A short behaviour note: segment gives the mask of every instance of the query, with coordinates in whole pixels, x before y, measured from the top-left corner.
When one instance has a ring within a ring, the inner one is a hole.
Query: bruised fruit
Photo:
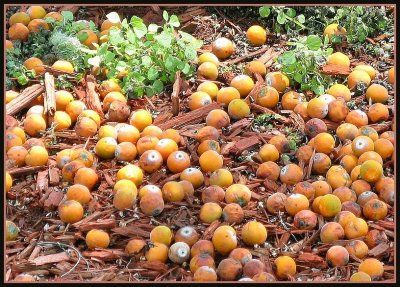
[[[230,122],[230,120],[229,116],[224,110],[220,109],[216,109],[209,112],[206,118],[206,122],[207,126],[211,126],[216,128],[219,129],[229,126]]]
[[[182,151],[175,151],[170,154],[167,159],[167,166],[170,171],[174,173],[178,173],[181,172],[190,166],[190,158],[188,154]]]
[[[229,114],[231,118],[238,120],[242,119],[250,115],[250,108],[248,104],[243,100],[239,99],[235,99],[231,101],[228,106],[228,114]]]
[[[175,242],[169,249],[168,256],[171,261],[178,264],[181,264],[187,261],[190,257],[190,247],[184,242]]]
[[[341,211],[335,216],[334,221],[338,223],[344,228],[345,228],[346,224],[350,222],[351,221],[357,217],[351,212],[349,211]]]
[[[75,131],[78,136],[83,137],[90,137],[94,136],[97,132],[97,129],[98,127],[95,121],[88,117],[78,117],[78,120],[75,126]]]
[[[252,259],[244,265],[243,270],[243,276],[249,277],[251,278],[256,275],[262,272],[264,272],[266,271],[266,267],[264,263],[257,259]]]
[[[180,175],[180,179],[182,180],[186,180],[192,183],[193,187],[195,188],[199,188],[204,182],[204,176],[202,172],[198,169],[196,168],[190,167],[183,170]]]
[[[361,164],[360,171],[360,178],[364,180],[371,183],[377,182],[383,175],[383,171],[382,164],[374,160],[367,160]]]
[[[193,111],[200,108],[208,105],[211,104],[212,100],[209,94],[205,93],[207,92],[197,91],[199,92],[195,92],[188,97],[188,105],[191,111]]]
[[[15,223],[11,221],[7,220],[6,219],[6,224],[5,228],[6,234],[6,241],[15,241],[17,238],[19,234],[19,229]]]
[[[388,208],[386,203],[378,199],[371,199],[363,206],[362,211],[366,219],[376,221],[380,220],[385,218],[388,212]]]
[[[308,199],[312,199],[313,198],[315,194],[315,190],[313,186],[308,182],[304,181],[296,184],[293,189],[293,193],[301,194],[305,195]]]
[[[192,257],[189,264],[190,270],[191,272],[195,273],[200,267],[205,266],[213,268],[215,268],[215,263],[213,257],[211,256],[207,253],[203,253]]]
[[[238,261],[244,266],[245,265],[252,260],[252,255],[250,251],[248,249],[244,248],[235,248],[229,253],[229,257]]]
[[[348,250],[349,254],[357,258],[362,259],[366,257],[368,253],[369,249],[367,245],[364,241],[360,240],[352,240],[344,247]]]
[[[225,194],[225,202],[228,203],[237,203],[241,206],[245,206],[250,201],[251,197],[251,192],[249,188],[245,185],[241,184],[234,184],[232,185],[226,189]]]
[[[333,245],[335,246],[330,247],[327,252],[326,255],[326,260],[329,266],[333,267],[344,266],[349,262],[349,254],[346,248],[342,246],[337,245]]]
[[[196,139],[198,142],[202,142],[206,140],[212,140],[217,141],[219,137],[219,132],[215,127],[211,126],[204,126],[198,130],[196,135]]]
[[[83,217],[84,211],[82,205],[78,201],[74,200],[65,200],[60,203],[58,207],[58,214],[60,218],[64,223],[71,224],[80,221]]]
[[[312,138],[321,133],[326,133],[327,131],[327,127],[325,123],[325,122],[320,119],[316,118],[311,118],[313,119],[308,120],[305,125],[305,131],[306,135]]]
[[[368,247],[372,249],[373,248],[378,245],[382,243],[387,243],[387,237],[385,231],[381,231],[376,229],[373,229],[369,231],[368,232],[364,238],[364,240]]]
[[[222,259],[218,266],[217,271],[218,278],[222,280],[223,281],[234,281],[238,279],[241,276],[243,268],[239,261],[236,260],[231,258]]]
[[[345,122],[353,124],[359,128],[360,128],[368,124],[368,117],[366,113],[358,109],[354,110],[353,110],[348,113],[345,119]]]
[[[237,239],[235,230],[230,226],[224,225],[223,226],[219,226],[214,232],[212,237],[212,241],[215,248],[217,252],[223,255],[227,255],[228,254],[234,249],[237,247]]]
[[[223,37],[216,39],[212,44],[212,53],[218,57],[220,59],[225,59],[231,56],[234,52],[235,51],[235,47],[232,41],[224,37]]]
[[[294,91],[287,91],[282,97],[281,102],[283,109],[288,110],[294,110],[295,107],[300,103],[301,103],[301,98],[300,94]],[[307,115],[308,113],[308,103],[307,105]]]
[[[287,76],[280,72],[271,72],[266,75],[265,79],[268,86],[272,86],[274,88],[279,92],[283,92],[285,89],[289,87],[289,79]]]
[[[203,281],[208,282],[217,281],[217,275],[214,269],[208,266],[200,266],[195,272],[193,276],[193,280],[196,281]]]
[[[288,185],[293,185],[301,181],[303,177],[303,171],[298,165],[294,164],[288,164],[281,169],[280,174],[280,181]]]
[[[352,218],[344,227],[345,235],[347,239],[351,239],[358,238],[364,236],[368,233],[368,225],[366,221],[364,219],[360,218]]]
[[[326,222],[321,229],[320,236],[321,241],[324,243],[330,243],[337,240],[343,239],[345,235],[343,227],[338,223],[336,222]]]
[[[352,181],[349,175],[343,167],[339,165],[335,165],[330,167],[326,174],[326,180],[333,190],[337,188],[342,186],[346,186],[348,187],[351,185]]]
[[[136,158],[137,152],[136,146],[133,143],[129,142],[123,142],[118,144],[115,150],[115,158],[119,161],[131,162],[132,161]]]
[[[157,194],[145,194],[140,200],[140,208],[142,212],[146,215],[151,216],[157,216],[161,214],[161,213],[164,209],[164,202],[163,197]]]
[[[349,110],[344,100],[342,99],[337,99],[333,101],[328,105],[328,118],[333,121],[336,122],[340,122],[344,120],[349,112]]]
[[[142,186],[139,190],[138,195],[139,199],[140,199],[147,194],[154,194],[158,195],[162,197],[162,193],[161,189],[157,186],[156,185],[148,184],[149,185]],[[134,185],[134,183],[130,181],[129,182]]]
[[[198,241],[200,236],[194,228],[190,226],[186,226],[181,228],[176,232],[174,239],[175,242],[184,242],[190,246],[191,247]]]
[[[140,155],[149,150],[154,150],[159,140],[157,137],[153,136],[145,136],[138,139],[136,144],[137,150]]]
[[[328,107],[328,103],[325,102],[322,98],[318,97],[319,98],[314,98],[309,101],[307,107],[307,114],[308,114],[310,118],[316,118],[321,119],[325,118],[328,114],[329,109]]]
[[[349,187],[341,186],[343,187],[338,187],[338,188],[334,190],[332,194],[338,197],[342,203],[346,201],[354,201],[354,203],[357,199],[357,196],[353,190],[352,191]]]
[[[352,140],[358,136],[360,135],[358,128],[354,125],[349,123],[341,123],[336,130],[336,134],[339,139],[343,141],[346,139],[351,140]]]
[[[191,247],[191,256],[192,258],[199,255],[206,254],[214,258],[215,254],[214,249],[214,247],[211,241],[202,239],[198,241]]]
[[[371,79],[368,73],[362,70],[353,70],[348,76],[347,80],[347,84],[350,90],[352,90],[358,86],[358,85],[362,84],[366,86],[369,86],[371,81]]]
[[[163,163],[163,158],[161,154],[158,151],[154,150],[146,150],[140,157],[139,161],[139,165],[145,172],[152,173],[160,169],[160,168]]]
[[[332,193],[332,189],[329,184],[325,181],[321,180],[317,181],[315,181],[310,184],[314,187],[315,194],[315,198],[316,197],[322,196],[326,194]]]
[[[372,123],[376,123],[381,121],[385,121],[388,120],[389,116],[389,110],[387,106],[383,104],[379,103],[375,103],[369,107],[368,112],[367,114],[369,119]]]

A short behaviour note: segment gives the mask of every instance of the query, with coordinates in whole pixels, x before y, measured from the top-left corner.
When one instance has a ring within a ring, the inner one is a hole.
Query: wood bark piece
[[[29,174],[32,174],[45,169],[48,167],[46,166],[36,166],[32,167],[26,167],[16,168],[8,170],[9,174],[13,176],[17,176]]]
[[[281,52],[277,51],[275,51],[271,48],[267,50],[261,57],[256,60],[259,61],[266,65],[272,60],[281,54]]]
[[[84,251],[82,254],[83,256],[88,257],[94,257],[100,259],[104,261],[110,261],[118,259],[126,255],[122,250],[114,249],[103,249],[105,250],[93,251]]]
[[[95,111],[104,119],[105,117],[102,108],[98,93],[97,93],[95,88],[96,86],[96,78],[92,75],[88,75],[86,78],[86,97],[83,99],[88,109],[91,109]]]
[[[13,116],[14,115],[25,108],[29,106],[29,104],[41,94],[42,94],[44,90],[44,86],[43,86],[39,84],[35,84],[27,88],[19,95],[14,99],[7,104],[6,105],[6,114],[9,115]]]
[[[116,227],[117,225],[116,220],[111,218],[107,219],[99,220],[95,222],[89,222],[81,225],[77,228],[81,231],[84,232],[90,231],[92,229],[111,229]]]
[[[194,9],[191,9],[191,11],[187,10],[186,11],[186,12],[178,16],[179,19],[182,24],[187,22],[191,20],[196,16],[198,16],[206,13],[206,10],[203,8],[198,7]]]
[[[217,103],[218,102],[213,102],[213,103],[198,109],[185,114],[174,117],[170,120],[157,126],[163,130],[170,128],[179,128],[189,124],[192,124],[199,123],[204,120],[208,113],[212,110],[221,108],[221,104]]]
[[[112,231],[113,232],[120,235],[129,236],[138,236],[146,238],[149,238],[150,236],[150,232],[144,230],[136,227],[134,226],[127,226],[125,227],[121,227],[113,228]]]
[[[236,142],[234,146],[229,150],[229,152],[237,154],[241,154],[243,151],[248,149],[251,147],[260,143],[260,138],[257,136],[251,136],[253,137],[245,138],[244,138]]]
[[[181,88],[182,80],[182,79],[180,76],[180,71],[177,71],[175,75],[175,81],[173,85],[173,90],[171,95],[172,107],[172,112],[173,116],[177,116],[179,114],[180,108],[180,101],[179,96]]]
[[[263,53],[269,49],[268,47],[264,47],[254,52],[252,52],[246,55],[239,57],[235,59],[230,60],[220,63],[223,65],[232,64],[236,64],[241,62],[247,59],[258,55]]]
[[[45,74],[45,87],[44,108],[44,113],[50,116],[54,116],[54,114],[56,110],[55,87],[54,76],[47,72]]]
[[[328,75],[337,76],[335,75],[342,76],[346,76],[350,74],[350,72],[351,72],[349,67],[338,65],[328,64],[330,65],[326,65],[321,68],[321,72]]]
[[[45,265],[45,264],[63,262],[61,261],[69,260],[70,258],[70,256],[65,252],[59,252],[61,253],[47,255],[38,257],[31,261],[34,263],[38,266]]]
[[[253,110],[264,113],[264,114],[268,114],[276,116],[278,116],[276,120],[282,123],[287,124],[291,123],[291,121],[290,119],[275,112],[265,107],[263,107],[254,103],[251,103],[250,105]]]

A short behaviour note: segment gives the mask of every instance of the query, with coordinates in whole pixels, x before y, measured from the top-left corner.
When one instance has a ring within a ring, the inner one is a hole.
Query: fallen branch
[[[172,108],[172,112],[173,116],[177,116],[179,114],[180,108],[180,104],[179,95],[181,87],[182,82],[182,78],[180,76],[180,71],[177,71],[175,75],[175,81],[173,85],[173,90],[171,96]]]
[[[252,52],[246,55],[239,57],[235,59],[230,60],[220,63],[224,65],[231,64],[236,64],[241,62],[247,59],[258,55],[262,53],[263,53],[268,50],[268,47],[265,47],[261,49],[254,52]]]
[[[43,86],[39,84],[35,84],[27,88],[19,95],[14,99],[7,104],[6,107],[6,114],[13,116],[14,115],[25,108],[29,106],[29,104],[41,94],[42,94],[44,90]]]
[[[48,116],[54,116],[54,114],[56,110],[55,87],[54,78],[50,73],[46,72],[45,75],[45,87],[44,108],[44,113],[48,115]],[[50,117],[49,118],[50,121]]]
[[[291,123],[291,121],[290,119],[275,112],[265,107],[263,107],[254,103],[251,103],[250,105],[253,110],[264,113],[264,114],[268,114],[273,115],[277,117],[276,120],[282,123],[287,124]]]
[[[99,98],[99,96],[95,89],[96,85],[96,78],[92,75],[88,75],[86,78],[86,96],[83,100],[87,107],[95,111],[104,119],[105,117],[102,109],[101,102]]]

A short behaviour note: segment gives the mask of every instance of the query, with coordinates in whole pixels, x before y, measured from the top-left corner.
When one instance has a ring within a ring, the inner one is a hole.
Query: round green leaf
[[[270,7],[266,6],[261,7],[259,9],[259,13],[261,17],[266,18],[270,15]]]
[[[286,17],[284,12],[282,10],[280,13],[279,11],[277,18],[277,22],[282,25],[285,24],[286,20]]]
[[[319,49],[321,46],[321,40],[318,36],[314,35],[309,35],[307,38],[306,43],[307,47],[311,50],[315,51]]]

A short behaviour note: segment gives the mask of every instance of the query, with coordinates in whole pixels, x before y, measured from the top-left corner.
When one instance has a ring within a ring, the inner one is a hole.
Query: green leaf
[[[180,22],[177,16],[175,15],[173,15],[170,17],[169,24],[174,27],[178,27],[180,26]]]
[[[77,37],[80,42],[83,42],[88,39],[89,35],[87,32],[82,32],[78,34],[77,33]]]
[[[271,11],[269,6],[264,6],[259,8],[259,13],[262,18],[267,18],[270,14]]]
[[[293,8],[289,8],[286,12],[286,15],[292,18],[296,16],[296,12]]]
[[[164,32],[163,32],[159,35],[155,36],[155,40],[161,45],[167,48],[171,47],[172,39],[172,35],[168,33]]]
[[[303,75],[299,73],[295,73],[294,78],[294,79],[297,83],[301,83],[303,79]]]
[[[142,65],[145,66],[150,66],[152,64],[152,60],[151,57],[147,56],[143,56],[142,59]]]
[[[130,44],[128,44],[125,48],[125,53],[130,56],[132,56],[136,51],[136,49],[134,45]]]
[[[73,21],[74,17],[72,12],[70,11],[62,11],[61,13],[62,17],[63,15],[64,21]]]
[[[137,42],[137,40],[136,42],[137,38],[135,34],[132,29],[128,29],[126,33],[126,37],[129,42],[133,44]]]
[[[147,28],[145,24],[144,24],[142,19],[136,16],[133,16],[131,19],[131,23],[133,27],[133,29],[136,35],[139,39],[143,37],[147,32]]]
[[[149,24],[148,28],[148,32],[152,33],[156,33],[157,31],[157,30],[161,27],[157,25],[152,23],[153,24]]]
[[[309,35],[307,38],[306,43],[307,47],[311,50],[315,51],[319,49],[320,49],[321,45],[321,40],[318,36],[314,35]]]
[[[121,35],[121,31],[118,29],[113,29],[109,31],[109,40],[111,44],[116,45],[120,44],[124,42],[125,42],[125,40],[123,36]]]
[[[159,80],[157,80],[153,83],[152,87],[155,92],[155,94],[157,94],[162,92],[164,88],[164,84]]]
[[[182,74],[183,73],[186,75],[188,75],[190,72],[191,67],[187,62],[182,70]]]
[[[282,11],[280,11],[277,16],[277,22],[282,25],[285,24],[286,20],[286,17],[284,12]]]
[[[169,18],[168,12],[165,10],[163,12],[163,19],[167,22]]]
[[[178,64],[178,60],[179,61],[176,57],[170,55],[170,56],[167,57],[165,61],[165,68],[170,71],[175,71]]]
[[[154,67],[150,67],[150,68],[147,73],[147,79],[151,81],[155,80],[158,76],[159,72]]]
[[[302,14],[301,14],[297,16],[297,21],[302,24],[306,23],[305,22],[305,16]]]
[[[197,54],[196,50],[190,47],[188,47],[187,49],[186,47],[184,54],[185,52],[185,57],[189,60],[195,59],[197,56]]]
[[[279,61],[282,65],[287,66],[294,64],[296,62],[296,58],[294,53],[293,51],[289,51],[284,53],[279,57]]]

